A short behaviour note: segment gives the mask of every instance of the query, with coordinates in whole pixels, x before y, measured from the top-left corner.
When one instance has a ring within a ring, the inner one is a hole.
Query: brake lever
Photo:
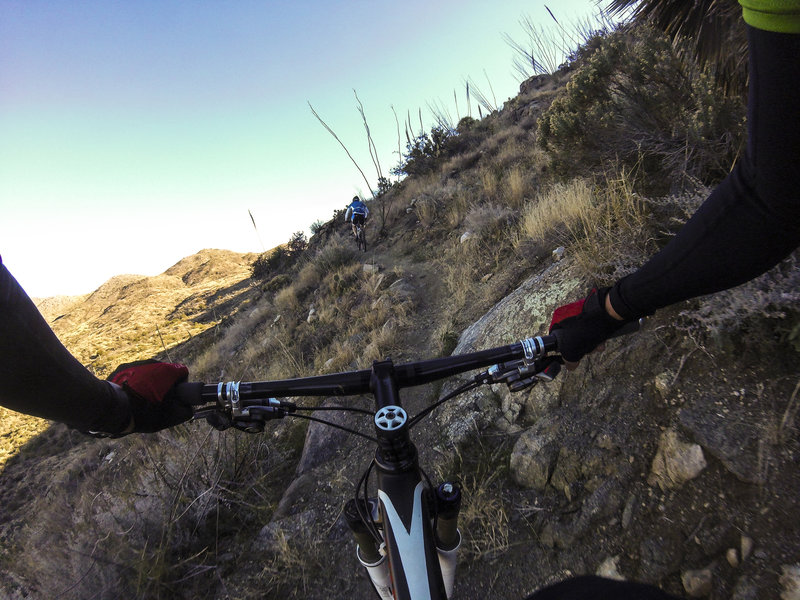
[[[201,408],[194,413],[193,420],[204,418],[214,428],[221,431],[232,427],[250,433],[258,433],[263,432],[266,421],[284,418],[287,414],[295,412],[296,408],[294,403],[269,399],[267,405],[260,404],[243,407],[239,406],[235,414],[218,406]]]
[[[560,373],[563,360],[559,355],[553,355],[531,362],[520,360],[498,364],[491,367],[486,371],[477,376],[476,379],[483,383],[505,383],[512,392],[521,391],[532,386],[541,381],[550,382]]]

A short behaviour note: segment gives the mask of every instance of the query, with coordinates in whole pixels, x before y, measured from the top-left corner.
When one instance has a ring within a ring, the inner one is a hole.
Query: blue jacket
[[[364,215],[366,219],[369,213],[369,211],[365,203],[359,200],[358,201],[354,201],[348,206],[345,218],[346,221],[351,221],[353,215],[358,214]]]

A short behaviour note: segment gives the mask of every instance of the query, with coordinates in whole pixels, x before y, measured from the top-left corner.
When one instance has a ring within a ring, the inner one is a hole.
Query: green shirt
[[[800,33],[800,0],[738,0],[743,8],[743,18],[748,25],[759,29],[782,33]]]

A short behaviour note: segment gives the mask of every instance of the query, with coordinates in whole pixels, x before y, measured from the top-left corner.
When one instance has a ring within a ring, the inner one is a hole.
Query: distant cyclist
[[[355,238],[357,235],[356,225],[364,225],[369,214],[369,210],[366,205],[358,196],[354,196],[351,203],[347,208],[345,219],[346,222],[351,222],[352,230]]]

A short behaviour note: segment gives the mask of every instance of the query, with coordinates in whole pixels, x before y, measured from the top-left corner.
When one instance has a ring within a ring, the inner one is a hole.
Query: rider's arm
[[[59,341],[33,303],[6,268],[0,262],[0,404],[15,411],[65,423],[77,429],[120,433],[130,425],[131,413],[126,395],[118,386],[95,377],[74,358]]]
[[[576,360],[605,339],[618,327],[611,319],[633,320],[679,301],[736,286],[763,273],[779,262],[800,245],[800,137],[800,62],[800,0],[766,1],[742,0],[748,25],[750,76],[748,107],[748,140],[744,155],[727,178],[720,184],[670,243],[637,271],[619,281],[609,290],[600,290],[592,296],[566,317],[553,321],[561,346]],[[765,22],[771,24],[771,29],[759,29]]]
[[[748,141],[744,155],[727,178],[720,184],[670,243],[639,270],[615,284],[609,293],[610,303],[619,315],[628,319],[651,314],[658,309],[685,299],[733,287],[751,279],[770,269],[800,245],[800,113],[800,34],[775,33],[748,27],[750,54],[750,82],[748,108]],[[800,2],[796,2],[798,14],[800,20]]]
[[[352,206],[353,205],[349,206],[348,207],[345,214],[345,221],[349,223],[353,210]]]
[[[16,411],[64,423],[79,430],[118,435],[135,431],[152,432],[180,423],[191,417],[191,410],[169,394],[175,383],[187,379],[185,366],[151,362],[121,366],[111,377],[117,384],[96,378],[62,345],[27,295],[3,264],[0,257],[0,405]]]

